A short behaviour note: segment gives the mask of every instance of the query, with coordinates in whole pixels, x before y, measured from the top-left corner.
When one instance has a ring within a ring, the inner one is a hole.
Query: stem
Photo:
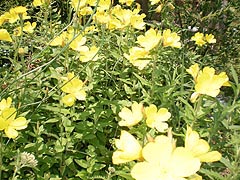
[[[156,69],[157,65],[156,66],[157,57],[157,53],[154,53],[153,58],[153,63],[152,78],[152,82],[151,93],[151,97],[154,97],[154,88],[156,83],[155,82]]]
[[[193,128],[195,123],[197,119],[198,113],[200,109],[202,104],[203,96],[200,95],[195,107],[194,108],[194,119],[191,126]]]
[[[17,180],[17,179],[16,175],[19,170],[21,169],[20,162],[19,150],[18,148],[17,154],[17,158],[14,172],[12,179],[13,180]]]

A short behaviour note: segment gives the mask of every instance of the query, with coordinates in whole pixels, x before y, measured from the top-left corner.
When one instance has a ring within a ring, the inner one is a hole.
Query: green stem
[[[155,79],[156,74],[156,70],[157,66],[156,62],[157,60],[157,54],[158,53],[154,52],[153,59],[153,63],[152,78],[152,82],[151,93],[151,97],[154,97],[154,93],[155,83],[156,85],[155,81],[156,77]]]
[[[200,95],[198,100],[194,108],[194,119],[191,126],[193,128],[198,116],[200,109],[202,104],[203,96]]]

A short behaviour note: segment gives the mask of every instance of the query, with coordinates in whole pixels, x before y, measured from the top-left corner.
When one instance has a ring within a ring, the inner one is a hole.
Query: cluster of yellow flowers
[[[28,123],[25,117],[20,117],[16,118],[17,112],[17,111],[15,108],[11,107],[12,101],[12,100],[9,96],[7,99],[3,99],[0,103],[0,130],[4,130],[5,133],[8,138],[12,138],[13,139],[17,137],[18,135],[18,134],[17,130],[21,130],[26,128]]]
[[[62,77],[63,81],[64,79],[63,85],[61,89],[64,93],[67,93],[67,95],[66,95],[62,98],[62,102],[67,106],[73,106],[74,102],[75,104],[76,99],[81,100],[85,100],[86,98],[86,93],[83,86],[84,86],[85,83],[81,81],[77,76],[76,78],[73,72],[67,74],[67,77]]]
[[[140,6],[132,11],[128,9],[124,9],[119,5],[112,7],[111,8],[112,2],[111,0],[99,0],[101,1],[93,0],[71,0],[71,5],[77,13],[79,17],[80,17],[93,14],[93,8],[97,6],[97,10],[93,18],[95,23],[99,24],[104,25],[109,29],[111,30],[118,29],[122,29],[126,27],[130,26],[137,29],[143,29],[145,25],[144,21],[143,23],[143,18],[147,15],[143,14],[138,14],[140,11]],[[131,0],[122,0],[118,2],[120,3],[129,6],[135,1]]]
[[[16,22],[21,19],[23,20],[27,19],[31,19],[31,17],[27,15],[27,8],[22,6],[17,6],[19,7],[12,8],[7,12],[0,16],[0,26],[1,26],[6,22],[8,22],[12,24]],[[33,33],[33,31],[36,26],[36,22],[31,23],[28,21],[26,22],[25,22],[23,27],[19,26],[14,29],[14,35],[16,36],[20,36],[23,32],[32,33]],[[12,39],[10,35],[6,29],[0,29],[0,40],[12,42]]]
[[[229,79],[226,73],[225,72],[221,72],[219,75],[215,75],[215,69],[213,68],[208,67],[204,67],[203,70],[200,70],[199,66],[197,63],[193,65],[188,69],[187,70],[188,73],[191,74],[194,79],[195,85],[195,91],[191,96],[190,100],[192,101],[190,102],[195,102],[199,96],[200,95],[207,95],[212,97],[216,97],[220,92],[220,88],[223,86],[230,86],[229,81]]]
[[[87,46],[85,44],[87,40],[82,34],[78,34],[78,32],[75,32],[73,28],[71,27],[69,27],[67,31],[62,32],[59,36],[55,37],[50,43],[51,46],[59,46],[64,47],[66,44],[70,43],[69,46],[72,50],[79,52],[79,60],[83,62],[87,62],[93,60],[91,61],[96,61],[98,58],[98,54],[99,48],[95,46],[91,46],[90,48]],[[87,31],[85,29],[85,31],[83,34]]]
[[[98,8],[97,11],[94,16],[94,20],[96,24],[101,24],[107,26],[105,27],[111,30],[120,29],[120,30],[125,28],[128,27],[133,27],[133,28],[141,30],[144,29],[145,25],[144,21],[142,20],[144,19],[146,15],[144,14],[139,14],[140,10],[140,6],[132,11],[132,10],[127,9],[123,9],[120,5],[116,5],[109,10],[106,10],[102,8]]]
[[[205,37],[203,33],[201,33],[197,32],[192,38],[191,36],[191,40],[195,41],[195,44],[199,45],[197,46],[202,46],[207,43],[212,44],[212,43],[216,43],[216,38],[215,40],[214,35],[210,34],[206,34]]]
[[[101,9],[105,10],[109,9],[111,4],[111,0],[100,0],[99,3],[97,0],[71,0],[70,5],[71,3],[71,5],[74,9],[77,12],[78,16],[82,16],[91,15],[93,12],[93,8],[96,6]],[[97,5],[97,1],[98,3]]]
[[[188,179],[195,180],[200,180],[203,178],[197,174],[196,174],[200,169],[202,162],[213,162],[221,160],[221,154],[217,151],[210,151],[210,147],[208,143],[204,140],[200,138],[199,134],[195,131],[193,131],[191,127],[187,127],[187,130],[185,136],[185,142],[184,146],[176,146],[176,140],[173,139],[171,129],[168,133],[168,136],[164,135],[159,135],[154,138],[149,138],[148,142],[142,145],[139,142],[135,137],[123,129],[121,132],[120,138],[115,140],[115,143],[117,150],[113,153],[112,160],[114,164],[119,164],[128,162],[138,160],[138,161],[133,167],[131,171],[131,175],[134,179],[139,180],[155,180],[159,179],[164,180],[175,180],[179,179],[184,180]]]
[[[156,106],[157,105],[151,104],[150,106],[146,107],[144,107],[142,103],[133,102],[132,106],[131,107],[131,111],[129,108],[125,107],[119,112],[119,115],[122,120],[119,122],[119,126],[126,126],[130,128],[131,127],[137,124],[145,118],[147,126],[151,128],[156,128],[159,132],[163,132],[168,128],[168,124],[164,122],[166,121],[171,117],[171,113],[165,108],[161,108],[158,110]]]
[[[137,67],[141,70],[145,67],[150,63],[151,55],[151,51],[155,49],[160,43],[161,41],[163,47],[168,47],[168,46],[176,48],[180,48],[181,47],[180,38],[177,34],[178,33],[173,32],[169,29],[163,31],[162,36],[160,32],[151,28],[147,32],[146,30],[145,35],[141,35],[137,37],[137,43],[142,47],[132,47],[129,51],[130,54],[124,54],[124,57],[130,61],[133,65]]]

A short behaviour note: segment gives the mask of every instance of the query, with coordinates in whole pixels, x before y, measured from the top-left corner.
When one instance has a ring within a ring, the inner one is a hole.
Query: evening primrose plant
[[[121,0],[116,4],[109,0],[71,0],[67,1],[51,0],[24,0],[24,4],[10,2],[8,6],[0,7],[0,136],[0,179],[23,179],[54,180],[58,179],[109,180],[163,180],[199,180],[203,179],[232,180],[239,180],[239,128],[239,109],[240,105],[239,94],[239,74],[234,65],[227,70],[228,57],[223,64],[217,64],[225,52],[218,47],[227,48],[232,46],[221,46],[223,40],[218,28],[212,29],[210,19],[216,16],[210,7],[219,7],[218,13],[225,13],[221,17],[231,18],[233,2],[228,2],[229,9],[225,9],[219,2],[209,5],[210,1],[202,1],[197,4],[185,3],[181,1],[164,0],[164,1],[153,0],[148,3],[149,7],[144,7],[133,0]],[[225,40],[237,48],[238,36],[231,40]],[[228,27],[232,19],[228,19],[225,25],[228,32],[233,27]],[[194,33],[188,26],[200,26]],[[227,36],[238,31],[222,33]]]

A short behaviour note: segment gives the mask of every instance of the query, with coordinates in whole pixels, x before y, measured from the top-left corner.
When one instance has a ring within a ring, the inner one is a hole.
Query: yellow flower
[[[129,133],[128,132],[123,130],[124,131],[121,131],[120,139],[116,139],[115,142],[117,149],[113,154],[112,158],[113,164],[119,164],[129,162],[135,160],[141,159],[141,154],[142,148],[138,141],[136,140],[134,136],[133,136]]]
[[[186,70],[189,74],[191,74],[194,79],[195,83],[196,82],[198,74],[199,74],[200,69],[198,64],[196,62],[194,65],[190,66],[190,68]]]
[[[70,43],[69,47],[76,51],[86,51],[88,47],[87,46],[83,46],[86,42],[86,37],[81,36],[83,35],[79,35]],[[70,34],[69,39],[71,39],[70,35],[71,36]]]
[[[111,0],[99,0],[98,6],[100,9],[107,10],[110,8],[111,4]]]
[[[180,38],[177,34],[178,33],[173,32],[175,33],[171,33],[171,30],[169,29],[165,30],[163,32],[163,46],[165,47],[169,46],[177,48],[180,48],[181,47]]]
[[[171,116],[171,112],[170,114],[166,108],[160,108],[158,111],[157,108],[154,104],[149,105],[151,106],[145,108],[145,113],[147,118],[146,121],[147,126],[151,128],[156,128],[159,132],[163,132],[168,128],[168,124],[164,122],[167,121]]]
[[[63,32],[63,33],[53,39],[50,44],[52,46],[62,46],[63,47],[68,41],[68,33],[67,32]]]
[[[160,0],[150,0],[151,4],[152,5],[156,4],[160,2]]]
[[[82,8],[81,8],[78,14],[80,14],[82,16],[91,15],[93,13],[93,9],[91,7],[87,6]]]
[[[148,51],[149,51],[158,45],[161,39],[161,34],[159,33],[155,30],[151,28],[152,29],[149,29],[146,33],[145,31],[145,36],[141,35],[137,37],[137,43],[143,47]]]
[[[209,43],[216,43],[216,38],[215,40],[214,35],[210,34],[206,34],[205,36],[205,40]]]
[[[131,111],[129,108],[124,107],[121,111],[120,113],[119,111],[119,115],[122,120],[119,122],[119,126],[124,126],[131,127],[137,124],[142,120],[143,116],[143,105],[140,103],[134,102],[131,107]]]
[[[131,21],[132,11],[127,9],[122,9],[120,5],[118,5],[113,8],[112,9],[111,13],[112,17],[112,19],[115,19],[119,21],[119,23],[117,23],[115,28],[118,29],[122,29],[127,26],[129,26]],[[111,20],[110,23],[112,23]]]
[[[131,17],[130,22],[131,26],[136,29],[143,30],[145,28],[145,24],[146,24],[143,19],[147,16],[144,14],[138,15],[140,14],[135,14],[133,13]]]
[[[19,14],[23,14],[27,12],[27,8],[22,6],[18,6],[9,10],[11,11],[12,9],[15,13]]]
[[[33,33],[34,31],[35,26],[36,28],[36,22],[33,22],[32,24],[28,21],[24,23],[23,30],[20,26],[14,29],[14,35],[16,36],[20,36],[22,33],[22,29],[24,32]]]
[[[99,50],[100,49],[95,46],[92,46],[89,51],[89,48],[87,48],[87,51],[80,51],[80,55],[79,59],[81,62],[96,61],[98,59],[98,55],[97,54]]]
[[[34,0],[33,3],[33,5],[34,7],[41,6],[45,3],[49,2],[51,0]]]
[[[12,37],[11,39],[10,35],[6,29],[0,29],[0,40],[12,42]]]
[[[27,121],[24,117],[20,117],[16,118],[16,109],[14,108],[5,108],[2,112],[0,116],[0,130],[4,130],[7,137],[10,138],[14,139],[15,138],[19,135],[18,134],[17,130],[21,130],[26,128],[27,126]]]
[[[200,46],[204,45],[205,43],[206,45],[206,41],[204,39],[204,34],[202,33],[196,32],[198,33],[194,33],[196,34],[192,37],[191,36],[191,40],[195,41],[195,45],[196,44]]]
[[[6,12],[5,15],[6,20],[10,22],[8,23],[13,23],[20,19],[20,15],[23,20],[28,19],[32,18],[31,17],[27,15],[27,8],[22,6],[17,6],[19,7],[12,8],[8,11],[10,12]]]
[[[2,99],[2,101],[0,103],[0,116],[1,114],[1,113],[4,109],[9,108],[10,108],[12,102],[12,98],[10,97],[6,98],[8,99]]]
[[[25,32],[32,33],[33,33],[34,29],[36,26],[36,22],[33,22],[32,24],[28,21],[24,23],[23,31]]]
[[[139,70],[141,70],[145,67],[150,63],[150,60],[145,60],[151,58],[150,54],[149,56],[149,51],[145,50],[147,49],[136,47],[132,47],[129,51],[130,55],[124,53],[124,57],[130,61],[134,66],[138,67]]]
[[[71,3],[71,5],[75,10],[76,12],[78,9],[79,8],[84,8],[82,7],[86,6],[87,2],[87,0],[71,0],[70,5]]]
[[[155,10],[158,14],[159,13],[161,12],[163,8],[163,4],[160,4],[160,6],[159,4]]]
[[[135,0],[119,0],[119,3],[124,4],[128,5],[126,6],[131,6],[134,1]]]
[[[4,14],[0,16],[0,26],[2,26],[2,25],[6,20],[7,22],[7,20],[5,12]]]
[[[194,64],[196,65],[191,66],[187,71],[194,77],[195,81],[195,92],[192,94],[191,99],[192,102],[195,102],[199,95],[204,94],[212,97],[216,97],[219,93],[222,86],[229,86],[229,81],[228,77],[225,72],[220,73],[219,75],[215,75],[215,69],[213,68],[208,67],[204,67],[202,71],[200,69],[199,71],[198,65]]]
[[[62,102],[66,105],[68,106],[72,106],[76,100],[76,99],[81,100],[85,100],[86,98],[86,93],[84,89],[83,88],[84,84],[81,80],[76,77],[74,77],[74,73],[69,73],[68,72],[67,77],[63,77],[64,81],[65,79],[63,87],[60,89],[64,92],[68,94],[66,95],[62,98]]]
[[[195,131],[193,131],[191,127],[188,126],[187,129],[185,140],[185,148],[187,148],[190,152],[191,150],[192,155],[197,158],[202,162],[210,162],[219,161],[221,158],[221,154],[217,151],[209,151],[210,149],[208,142],[200,138],[199,134]]]
[[[108,12],[105,11],[101,9],[97,9],[97,11],[94,15],[93,18],[96,23],[105,24],[106,24],[106,25],[110,22],[111,18]]]
[[[156,137],[154,142],[149,142],[142,150],[142,155],[145,160],[144,162],[140,162],[134,165],[131,171],[131,176],[137,180],[176,180],[184,180],[185,178],[194,174],[200,169],[201,164],[198,158],[193,157],[189,150],[183,147],[179,147],[175,148],[173,145],[172,140],[166,136],[162,135]]]

